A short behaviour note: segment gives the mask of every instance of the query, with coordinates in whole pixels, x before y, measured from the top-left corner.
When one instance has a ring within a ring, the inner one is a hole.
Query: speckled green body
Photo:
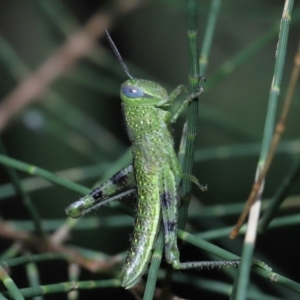
[[[162,184],[164,169],[170,169],[172,164],[171,160],[176,158],[173,147],[173,141],[164,118],[166,113],[169,113],[153,107],[131,107],[127,105],[123,105],[126,121],[130,135],[135,137],[132,141],[133,163],[137,188],[138,200],[137,215],[131,244],[126,261],[121,272],[121,281],[123,286],[128,287],[132,286],[131,282],[135,283],[135,277],[140,277],[144,272],[148,264],[160,224],[161,207],[160,198],[162,192],[161,188]],[[173,172],[178,172],[179,170],[175,164]],[[140,118],[131,118],[130,115],[140,116]],[[133,130],[134,126],[137,126],[137,130]]]
[[[121,170],[86,196],[80,199],[66,208],[66,213],[72,217],[78,217],[94,208],[102,205],[111,199],[118,193],[124,189],[135,184],[138,198],[137,213],[132,240],[127,257],[120,274],[121,285],[127,289],[133,287],[141,278],[147,268],[152,252],[160,225],[163,224],[165,243],[165,258],[176,269],[195,267],[195,263],[180,263],[177,242],[177,216],[178,204],[176,179],[183,176],[173,146],[173,141],[169,128],[170,123],[174,122],[192,98],[191,96],[196,96],[202,92],[201,89],[197,95],[191,95],[184,101],[175,114],[171,115],[168,109],[179,94],[185,90],[184,86],[178,86],[168,95],[165,89],[159,85],[150,81],[132,78],[122,84],[120,93],[123,111],[128,134],[132,144],[133,165]],[[200,187],[197,179],[189,175],[184,175]]]
[[[180,176],[180,169],[173,146],[173,140],[169,130],[169,125],[171,116],[170,112],[165,110],[169,102],[169,98],[165,90],[160,86],[155,83],[144,80],[136,80],[135,82],[129,81],[125,82],[121,88],[121,93],[122,105],[128,133],[130,139],[132,144],[133,162],[138,199],[137,215],[131,244],[127,258],[121,272],[121,283],[126,289],[136,284],[147,268],[160,224],[161,214],[161,198],[164,192],[163,185],[165,174],[169,174],[173,177],[174,189],[176,192],[175,180],[175,176]],[[144,92],[143,97],[139,98],[130,99],[122,93],[122,87],[130,85],[134,88],[135,86],[142,87]],[[173,216],[177,221],[176,210]]]
[[[223,262],[180,262],[177,241],[177,221],[178,201],[176,184],[178,177],[185,177],[197,185],[203,192],[208,187],[200,185],[196,178],[188,174],[182,174],[173,146],[173,141],[169,128],[170,123],[174,123],[190,102],[202,93],[202,87],[195,93],[189,95],[174,114],[168,113],[168,108],[182,91],[187,91],[183,85],[179,85],[168,95],[165,89],[154,82],[133,78],[121,57],[108,32],[106,31],[109,43],[126,73],[130,79],[122,84],[120,93],[127,132],[132,144],[133,164],[121,170],[105,182],[100,185],[89,194],[81,198],[66,208],[66,213],[73,218],[79,217],[94,208],[114,200],[124,197],[126,193],[137,192],[138,201],[136,218],[132,240],[127,257],[120,274],[120,283],[126,290],[136,285],[147,269],[160,225],[163,224],[166,261],[176,269],[186,269],[198,267],[213,268],[217,266],[232,265],[233,261]],[[136,189],[128,190],[124,193],[120,193],[123,189],[131,187],[136,184]]]

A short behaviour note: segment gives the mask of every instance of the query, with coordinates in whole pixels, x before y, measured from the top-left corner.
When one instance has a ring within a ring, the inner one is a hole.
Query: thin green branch
[[[281,285],[294,291],[300,294],[300,284],[272,271],[272,269],[264,263],[254,259],[251,262],[252,271],[260,276],[269,280],[277,284]],[[222,259],[227,260],[235,260],[240,258],[238,256],[215,245],[208,242],[202,239],[199,239],[192,235],[187,232],[178,229],[178,237],[183,240],[208,252]]]
[[[26,288],[20,289],[20,292],[23,297],[18,299],[30,298],[38,296],[53,294],[58,293],[66,293],[75,290],[93,290],[95,289],[119,287],[121,283],[116,279],[112,279],[110,280],[91,281],[67,282],[58,283],[56,284],[44,285],[37,288]],[[15,299],[17,298],[12,298],[9,294],[5,293],[5,296],[8,296],[9,299]]]
[[[191,94],[197,92],[199,88],[199,78],[198,49],[197,20],[197,2],[194,0],[187,0],[187,34],[188,38],[189,60],[189,89]],[[188,110],[187,127],[187,133],[185,155],[182,168],[184,174],[191,174],[194,158],[194,153],[195,141],[197,132],[198,116],[198,101],[194,100],[189,106]],[[191,190],[191,181],[184,179],[182,181],[182,197],[183,201],[182,205],[180,209],[180,213],[178,223],[178,228],[184,228],[185,225]]]
[[[38,288],[40,285],[40,278],[38,269],[35,263],[28,263],[26,266],[26,271],[29,283],[32,288]],[[36,296],[38,297],[34,297],[33,300],[43,300],[44,298],[40,296]]]
[[[0,155],[0,163],[6,166],[11,167],[24,172],[31,175],[36,175],[45,179],[55,184],[71,190],[83,195],[89,193],[90,189],[78,184],[62,178],[46,170],[30,164],[25,163],[15,159],[7,157],[6,155]]]
[[[15,169],[11,168],[12,167],[7,167],[7,170],[13,185],[16,192],[21,198],[25,207],[26,207],[35,225],[35,229],[36,233],[40,235],[45,235],[44,231],[42,227],[42,221],[40,217],[38,212],[32,202],[30,196],[26,193],[21,184],[21,182],[19,178]],[[1,152],[4,157],[6,155],[5,151],[4,146],[1,140],[0,141],[0,154]]]
[[[69,278],[69,282],[77,282],[79,279],[81,271],[79,265],[75,263],[70,263],[68,269]],[[76,290],[75,290],[68,293],[68,300],[75,300],[79,299],[79,292]]]
[[[151,300],[154,298],[154,294],[156,286],[157,277],[158,275],[158,271],[160,267],[164,245],[164,234],[162,229],[161,229],[158,236],[153,253],[151,260],[150,268],[149,269],[147,281],[143,298],[143,300]]]
[[[276,51],[276,59],[273,79],[272,81],[269,99],[268,108],[265,125],[260,156],[257,168],[257,172],[253,190],[255,191],[255,186],[265,164],[270,147],[274,130],[275,119],[282,75],[285,58],[291,15],[292,8],[294,3],[293,0],[286,0],[284,8],[281,23],[279,35],[278,47]],[[246,299],[247,289],[250,273],[251,263],[255,244],[257,227],[259,215],[261,199],[264,184],[263,181],[261,186],[257,187],[257,193],[256,202],[250,212],[249,219],[249,224],[245,238],[245,241],[242,253],[242,261],[240,267],[239,280],[238,278],[237,286],[236,299],[241,300]],[[243,216],[241,216],[236,227],[235,227],[230,236],[233,237],[237,235],[238,229],[241,225]]]
[[[286,198],[296,183],[298,183],[300,174],[300,157],[299,157],[288,174],[287,174],[283,180],[269,206],[265,213],[263,215],[259,222],[259,232],[261,232],[265,231],[267,227],[273,218],[279,207]],[[274,224],[278,219],[277,217],[270,225]],[[293,217],[288,217],[291,218]]]
[[[212,40],[214,35],[215,29],[219,14],[219,11],[221,6],[222,0],[213,0],[212,2],[211,0],[211,5],[205,32],[202,45],[199,62],[199,67],[201,76],[205,76],[206,74],[206,69],[208,65],[209,61],[209,57],[210,51],[212,44]]]
[[[22,295],[22,294],[14,282],[4,269],[2,265],[0,265],[0,279],[3,283],[12,297],[11,299],[20,300],[24,300],[24,298]]]

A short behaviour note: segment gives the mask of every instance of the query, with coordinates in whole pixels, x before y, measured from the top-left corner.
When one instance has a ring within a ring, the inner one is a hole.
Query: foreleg
[[[199,96],[200,96],[203,91],[203,87],[200,87],[199,91],[195,93],[188,95],[188,96],[181,104],[177,110],[173,115],[171,118],[171,123],[175,123],[176,122],[178,118],[183,112],[187,107],[189,103],[193,101],[193,99]]]

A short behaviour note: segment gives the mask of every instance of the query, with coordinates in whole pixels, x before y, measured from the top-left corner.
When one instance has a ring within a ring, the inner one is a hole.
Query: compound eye
[[[122,92],[126,97],[131,98],[139,98],[143,96],[144,94],[142,89],[135,86],[126,86],[122,88]]]

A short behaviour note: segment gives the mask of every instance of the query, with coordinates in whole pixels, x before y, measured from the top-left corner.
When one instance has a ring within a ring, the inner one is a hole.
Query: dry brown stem
[[[282,111],[275,129],[270,147],[267,158],[262,170],[259,175],[258,179],[253,185],[243,211],[238,220],[235,226],[232,230],[230,234],[230,238],[233,239],[239,234],[239,230],[245,221],[252,206],[256,200],[262,184],[268,172],[271,165],[279,143],[282,136],[285,130],[285,125],[288,114],[298,79],[299,75],[300,67],[300,43],[299,43],[297,52],[295,56],[294,62],[294,66],[292,72],[289,84]]]
[[[141,3],[137,0],[131,0],[129,1],[120,1],[116,3],[113,9],[97,13],[91,18],[81,30],[69,36],[69,37],[63,46],[58,49],[33,73],[22,80],[16,88],[1,101],[0,108],[0,132],[4,129],[11,118],[25,107],[42,95],[46,88],[65,71],[73,65],[77,60],[86,55],[95,47],[97,39],[105,35],[104,29],[110,26],[114,18],[121,14],[127,13]]]

